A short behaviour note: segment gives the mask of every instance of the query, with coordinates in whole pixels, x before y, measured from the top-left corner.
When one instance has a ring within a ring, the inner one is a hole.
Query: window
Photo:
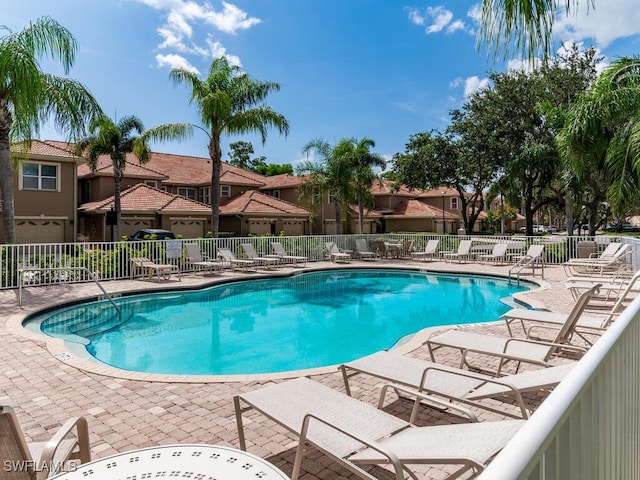
[[[450,206],[451,210],[457,210],[458,208],[458,198],[456,197],[452,197],[450,200]]]
[[[320,201],[320,191],[317,187],[313,187],[312,192],[313,202],[315,203],[319,203]]]
[[[334,195],[330,193],[328,196],[328,203],[330,204],[334,204],[335,202],[335,197]]]
[[[179,187],[178,190],[178,195],[179,195],[183,196],[192,200],[196,200],[196,189],[194,188]]]
[[[272,192],[272,196],[275,198],[279,199],[280,197],[280,191],[278,190],[273,190]]]
[[[231,195],[230,186],[228,185],[221,185],[220,188],[220,193],[221,197],[230,197]]]
[[[200,188],[200,201],[201,203],[210,204],[210,187]]]
[[[37,190],[58,191],[58,164],[53,164],[37,163],[27,162],[22,165],[22,189]]]
[[[157,188],[157,182],[152,180],[147,180],[146,179],[145,184],[151,187]]]

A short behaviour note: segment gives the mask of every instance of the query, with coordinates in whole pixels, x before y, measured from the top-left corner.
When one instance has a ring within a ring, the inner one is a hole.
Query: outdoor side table
[[[252,454],[229,447],[200,444],[158,446],[131,451],[103,458],[78,466],[73,470],[54,476],[49,480],[106,480],[119,480],[169,477],[174,478],[187,478],[205,480],[291,480],[282,471],[265,460]]]

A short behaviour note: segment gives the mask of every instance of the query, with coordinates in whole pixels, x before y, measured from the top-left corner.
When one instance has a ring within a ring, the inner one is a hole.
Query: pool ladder
[[[22,297],[22,293],[24,281],[24,274],[28,272],[40,272],[47,271],[45,272],[66,271],[83,271],[88,274],[89,278],[94,281],[118,313],[121,314],[120,308],[115,303],[111,295],[104,288],[97,277],[86,267],[56,267],[54,268],[25,268],[18,271],[19,282],[18,283],[19,288],[18,297],[18,302],[19,306],[23,306]]]

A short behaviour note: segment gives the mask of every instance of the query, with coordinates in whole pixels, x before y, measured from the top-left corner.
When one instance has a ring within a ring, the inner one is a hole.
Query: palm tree
[[[372,169],[375,167],[382,168],[386,165],[386,161],[378,154],[372,152],[369,150],[375,146],[375,142],[369,138],[363,138],[360,140],[353,138],[348,138],[340,141],[334,148],[334,155],[339,156],[344,156],[346,163],[351,165],[352,173],[349,177],[350,181],[350,187],[351,199],[358,204],[359,233],[362,233],[364,225],[364,207],[370,208],[374,205],[375,199],[371,192],[371,187],[374,181],[377,177]]]
[[[104,114],[90,123],[88,135],[78,141],[75,152],[79,155],[86,155],[91,169],[95,171],[98,165],[98,160],[101,155],[109,155],[113,166],[114,188],[114,209],[116,217],[114,228],[114,239],[120,239],[121,205],[120,193],[121,189],[121,181],[126,165],[126,155],[133,152],[135,147],[135,153],[141,163],[147,163],[150,158],[150,151],[144,142],[139,141],[139,137],[131,134],[137,133],[139,135],[144,132],[144,127],[140,119],[134,116],[128,116],[121,119],[116,123]]]
[[[342,210],[345,209],[351,196],[351,175],[353,170],[351,160],[348,156],[342,154],[338,147],[340,143],[333,146],[323,139],[313,139],[303,147],[303,153],[307,155],[308,159],[299,165],[297,170],[299,174],[310,174],[310,180],[301,189],[301,195],[312,194],[312,209],[319,202],[323,194],[328,193],[332,195],[335,212],[336,234],[342,234]],[[312,160],[308,158],[313,152],[318,160]]]
[[[608,180],[607,201],[617,215],[622,216],[639,198],[638,187],[640,183],[640,119],[638,115],[640,108],[640,57],[623,57],[613,62],[598,78],[590,90],[577,101],[569,111],[563,128],[557,137],[558,142],[562,150],[572,161],[572,166],[576,177],[580,179],[585,178],[589,174],[605,172]]]
[[[557,11],[562,5],[562,0],[482,0],[481,9],[481,25],[478,31],[478,39],[485,42],[496,57],[502,46],[506,57],[508,55],[512,44],[520,51],[523,57],[533,60],[539,52],[545,58],[551,56],[552,50],[552,30]],[[579,4],[579,0],[564,0],[565,8],[568,14],[571,8],[575,7]],[[594,0],[586,0],[587,6],[594,6]]]
[[[175,140],[182,140],[192,137],[195,127],[207,134],[209,139],[208,150],[212,163],[211,186],[212,236],[217,238],[219,230],[220,178],[222,155],[220,142],[222,134],[230,135],[252,133],[260,133],[263,145],[266,141],[267,127],[276,127],[280,133],[288,135],[289,125],[285,117],[262,103],[270,93],[281,89],[278,83],[256,80],[236,66],[232,66],[224,56],[213,61],[209,69],[207,78],[201,80],[196,73],[182,69],[173,69],[170,76],[176,84],[187,84],[191,89],[191,103],[196,105],[203,126],[191,124],[166,124],[155,127],[141,134],[141,149],[148,140],[160,141]]]
[[[102,113],[98,104],[85,87],[76,81],[42,72],[39,60],[50,57],[61,62],[66,75],[74,62],[77,45],[71,33],[50,17],[43,17],[31,23],[21,31],[14,33],[3,25],[0,29],[9,32],[0,38],[0,187],[3,205],[4,242],[13,243],[15,239],[12,160],[10,147],[12,143],[19,143],[18,158],[24,158],[30,147],[30,140],[40,132],[40,122],[52,118],[58,130],[68,132],[70,139],[81,135],[88,119]]]

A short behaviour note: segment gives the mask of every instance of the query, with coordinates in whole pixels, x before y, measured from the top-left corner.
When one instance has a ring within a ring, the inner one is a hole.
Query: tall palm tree
[[[60,61],[66,75],[74,62],[77,45],[71,33],[50,17],[43,17],[31,23],[21,31],[13,33],[4,25],[0,29],[9,32],[0,37],[0,187],[3,204],[4,241],[12,244],[15,240],[13,183],[11,148],[11,143],[20,143],[19,157],[24,158],[30,147],[30,140],[39,133],[41,122],[51,118],[59,130],[67,132],[71,138],[81,135],[88,120],[101,113],[99,105],[83,85],[74,80],[45,73],[41,70],[40,60],[48,57]]]
[[[373,170],[374,167],[382,168],[386,165],[386,161],[378,154],[372,152],[369,150],[375,146],[375,142],[369,138],[363,138],[359,140],[352,138],[347,138],[342,140],[334,147],[334,155],[339,156],[344,156],[346,163],[351,165],[352,174],[349,176],[351,200],[356,202],[358,207],[359,233],[362,233],[364,225],[364,207],[371,208],[376,200],[371,193],[371,187],[374,181],[377,177]]]
[[[532,60],[540,53],[544,58],[550,57],[553,50],[552,45],[552,31],[556,14],[558,10],[563,4],[562,0],[482,0],[481,9],[481,25],[478,31],[478,40],[486,43],[496,57],[502,47],[506,56],[510,54],[513,47],[521,53],[523,57]],[[578,6],[580,0],[565,0],[564,5],[568,15],[571,9]],[[595,0],[584,0],[589,8],[595,4]]]
[[[342,153],[344,146],[339,143],[333,146],[323,139],[313,139],[303,147],[303,153],[307,155],[307,160],[299,165],[297,170],[299,174],[310,174],[310,180],[301,189],[301,195],[312,194],[312,209],[319,202],[323,194],[328,193],[332,195],[335,212],[336,234],[342,234],[342,212],[346,207],[351,197],[351,176],[353,169],[352,159]],[[313,153],[316,158],[315,161],[309,158]]]
[[[141,163],[147,163],[150,158],[150,151],[145,143],[139,140],[139,135],[145,131],[142,121],[134,116],[127,116],[121,119],[116,123],[104,114],[91,122],[89,126],[88,135],[78,141],[75,152],[79,155],[86,155],[90,167],[94,172],[98,165],[98,160],[101,155],[110,155],[113,167],[114,189],[114,209],[116,217],[113,233],[115,239],[120,239],[121,225],[121,201],[120,197],[122,177],[126,166],[126,154],[134,152],[135,146],[135,153]]]
[[[191,89],[190,102],[196,105],[202,126],[187,123],[159,125],[141,134],[141,148],[149,140],[158,141],[183,140],[191,137],[196,128],[207,134],[209,139],[208,150],[212,163],[211,185],[212,233],[215,238],[219,234],[220,180],[222,153],[220,142],[222,134],[230,135],[252,133],[260,133],[263,145],[266,141],[268,127],[276,127],[280,133],[288,135],[289,125],[285,117],[262,103],[270,93],[281,89],[278,83],[256,80],[236,66],[230,65],[225,56],[212,61],[207,78],[201,79],[196,73],[182,69],[173,69],[170,76],[176,84],[187,84]]]

